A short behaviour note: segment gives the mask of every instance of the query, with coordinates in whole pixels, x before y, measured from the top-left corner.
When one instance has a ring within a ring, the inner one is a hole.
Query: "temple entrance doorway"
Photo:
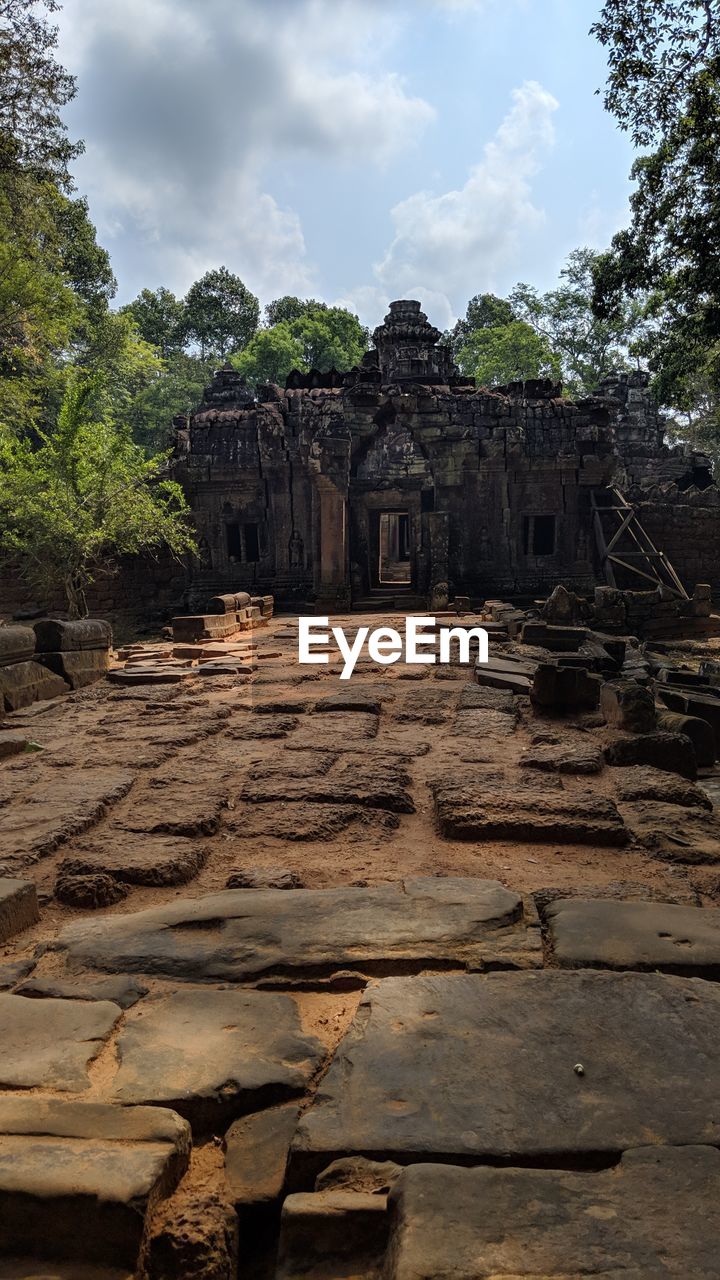
[[[395,586],[412,586],[410,543],[410,517],[407,509],[375,512],[378,523],[378,585],[382,587]]]

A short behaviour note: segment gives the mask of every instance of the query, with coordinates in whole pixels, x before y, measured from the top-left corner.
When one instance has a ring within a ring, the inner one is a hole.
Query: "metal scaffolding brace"
[[[594,530],[602,568],[609,586],[618,587],[615,567],[619,567],[654,587],[661,586],[678,598],[687,600],[689,597],[678,575],[665,554],[657,548],[643,526],[634,508],[615,487],[591,491]],[[643,589],[639,582],[635,589]]]

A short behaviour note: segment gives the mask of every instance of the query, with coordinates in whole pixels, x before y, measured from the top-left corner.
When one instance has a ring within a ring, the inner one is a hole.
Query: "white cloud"
[[[521,238],[544,221],[544,213],[532,201],[531,180],[554,141],[553,115],[559,104],[539,83],[530,81],[513,91],[513,105],[484,150],[482,160],[472,168],[464,187],[438,195],[422,190],[400,202],[390,211],[396,233],[383,259],[374,268],[379,283],[392,297],[435,297],[434,320],[441,325],[446,322],[438,310],[443,300],[450,312],[477,291],[492,288],[494,280],[516,250]]]
[[[130,259],[123,282],[130,291],[154,280],[183,293],[200,268],[225,263],[265,296],[312,287],[313,267],[309,264],[299,216],[271,193],[270,169],[300,155],[306,162],[382,166],[412,145],[435,114],[428,102],[408,92],[401,78],[385,65],[384,55],[397,34],[399,17],[377,9],[368,23],[366,0],[202,0],[102,0],[66,0],[61,19],[61,57],[78,76],[87,154],[77,165],[78,181],[111,252]]]

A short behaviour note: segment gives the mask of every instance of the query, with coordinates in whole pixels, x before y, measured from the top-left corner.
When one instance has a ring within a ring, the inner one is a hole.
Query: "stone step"
[[[118,1108],[100,1104],[67,1102],[36,1097],[0,1097],[0,1255],[32,1255],[135,1269],[149,1213],[156,1203],[174,1189],[190,1163],[190,1126],[172,1111],[155,1107]]]

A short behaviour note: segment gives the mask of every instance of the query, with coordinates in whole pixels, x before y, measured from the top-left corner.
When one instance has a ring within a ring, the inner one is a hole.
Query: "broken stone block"
[[[316,701],[314,709],[316,713],[352,711],[364,712],[374,715],[379,715],[381,710],[381,701],[378,697],[363,689],[353,690],[330,695]]]
[[[387,1245],[386,1196],[360,1192],[330,1190],[312,1194],[293,1194],[285,1198],[282,1209],[276,1280],[313,1280],[317,1277],[342,1276],[378,1277]]]
[[[619,680],[603,684],[600,691],[600,711],[608,724],[624,731],[640,733],[652,732],[656,726],[656,713],[653,695],[649,690],[630,680]]]
[[[326,1053],[319,1041],[301,1032],[297,1008],[290,996],[256,991],[214,990],[178,990],[165,998],[143,1003],[141,1017],[130,1016],[118,1037],[119,1069],[112,1087],[112,1100],[123,1105],[142,1102],[169,1106],[189,1119],[195,1131],[210,1131],[244,1112],[302,1092]]]
[[[665,732],[682,735],[690,739],[693,746],[698,767],[709,767],[714,763],[716,756],[715,734],[712,727],[707,721],[677,712],[659,709],[657,715],[657,724],[659,729]]]
[[[105,649],[89,649],[73,652],[45,653],[38,655],[38,662],[64,680],[73,690],[84,687],[105,677],[110,668],[110,651]]]
[[[36,639],[36,649],[39,654],[54,654],[65,652],[108,650],[112,647],[112,631],[109,623],[103,620],[86,618],[81,620],[67,621],[55,619],[44,619],[34,623],[33,628]]]
[[[712,802],[706,791],[700,786],[677,775],[648,766],[634,766],[626,768],[615,768],[613,780],[617,799],[626,801],[639,800],[651,800],[690,807],[713,808]]]
[[[700,808],[690,808],[678,809],[676,805],[653,802],[639,801],[622,805],[622,813],[628,828],[637,842],[655,855],[669,861],[688,864],[703,863],[715,863],[720,861],[720,819],[715,812],[710,813]]]
[[[433,785],[437,818],[441,834],[449,839],[472,840],[504,840],[621,846],[628,842],[629,836],[615,805],[604,797],[572,795],[563,792],[545,795],[537,788],[515,787],[504,790],[491,790],[481,776],[472,781],[450,775],[436,780]]]
[[[530,697],[533,705],[542,709],[564,712],[583,710],[593,710],[598,706],[602,681],[600,676],[588,673],[584,668],[563,667],[548,663],[540,663],[536,669],[530,690]]]
[[[32,659],[35,651],[35,634],[32,628],[20,625],[0,626],[0,668]]]
[[[158,685],[177,684],[195,675],[195,670],[182,667],[169,667],[158,664],[153,666],[127,666],[123,668],[113,668],[108,673],[108,679],[113,683],[126,686],[145,685]]]
[[[299,1109],[296,1103],[288,1103],[281,1106],[269,1108],[236,1121],[225,1134],[225,1175],[232,1200],[237,1207],[261,1203],[268,1204],[279,1200],[284,1184],[289,1149],[299,1116]]]
[[[7,877],[0,877],[0,944],[4,943],[35,923],[40,919],[35,885],[31,882]]]
[[[272,974],[330,974],[350,968],[370,974],[394,964],[419,968],[451,960],[476,968],[495,963],[533,965],[539,962],[537,930],[524,928],[522,898],[496,882],[471,878],[431,877],[365,888],[284,891],[236,890],[167,904],[143,912],[75,922],[62,931],[55,947],[68,955],[70,963],[111,972],[136,972],[201,981],[237,981]]]
[[[292,1186],[310,1186],[317,1173],[333,1160],[354,1152],[408,1164],[417,1159],[471,1162],[568,1160],[646,1145],[651,1133],[654,1147],[717,1143],[720,1139],[715,1078],[720,1062],[720,992],[713,982],[664,975],[583,970],[424,976],[385,979],[366,991],[349,1032],[341,1042],[311,1106],[302,1114],[291,1149],[289,1175]]]
[[[29,748],[30,740],[27,734],[19,731],[6,730],[0,729],[0,761],[25,752]]]
[[[226,882],[226,889],[266,889],[283,890],[298,889],[303,887],[301,878],[297,872],[281,868],[252,867],[231,873]]]
[[[548,649],[552,652],[577,652],[586,639],[587,633],[585,628],[569,626],[550,625],[546,622],[534,621],[529,621],[524,623],[521,629],[521,643]]]
[[[700,692],[687,692],[666,687],[657,689],[658,699],[668,710],[692,717],[707,721],[714,733],[716,755],[720,754],[720,699],[713,694],[708,694]]]
[[[38,700],[43,701],[59,696],[70,691],[70,685],[63,679],[35,661],[27,661],[0,668],[0,695],[6,711],[15,711],[31,705]]]
[[[198,643],[204,640],[214,640],[221,639],[234,635],[241,627],[236,614],[211,614],[176,617],[172,619],[172,632],[174,642],[179,644]]]
[[[99,871],[72,874],[60,871],[55,886],[55,896],[57,900],[69,906],[90,909],[96,909],[111,905],[127,897],[127,889],[111,876]]]
[[[76,1260],[83,1263],[102,1263],[136,1269],[149,1215],[161,1199],[172,1191],[189,1165],[190,1126],[171,1111],[158,1108],[118,1108],[95,1103],[66,1102],[32,1096],[0,1098],[0,1254]],[[41,1274],[40,1269],[27,1273],[34,1278]]]
[[[654,733],[632,736],[616,736],[604,748],[605,761],[612,766],[648,765],[659,770],[676,773],[693,781],[697,775],[697,761],[693,744],[686,735],[658,730]]]
[[[3,1050],[0,1056],[0,1086],[5,1088],[37,1089],[80,1092],[88,1086],[87,1066],[96,1056],[109,1036],[121,1011],[116,1005],[106,1001],[92,1002],[48,999],[41,1002],[25,999],[17,995],[0,994],[0,1041]]]
[[[551,902],[544,912],[549,928],[555,962],[565,968],[585,967],[618,969],[657,970],[715,979],[720,973],[720,909],[635,900],[624,902],[574,898]]]
[[[153,1219],[145,1252],[146,1260],[144,1270],[146,1280],[226,1280],[236,1280],[238,1273],[238,1219],[233,1207],[214,1192],[199,1192],[191,1197],[180,1195],[165,1201]]]
[[[715,1244],[720,1228],[720,1154],[709,1145],[669,1149],[650,1146],[624,1153],[616,1167],[607,1170],[575,1172],[550,1169],[496,1168],[466,1168],[445,1164],[414,1164],[404,1170],[390,1198],[390,1242],[384,1276],[389,1280],[492,1280],[501,1276],[521,1280],[532,1277],[626,1276],[683,1280],[690,1276],[711,1277],[715,1268]]]

